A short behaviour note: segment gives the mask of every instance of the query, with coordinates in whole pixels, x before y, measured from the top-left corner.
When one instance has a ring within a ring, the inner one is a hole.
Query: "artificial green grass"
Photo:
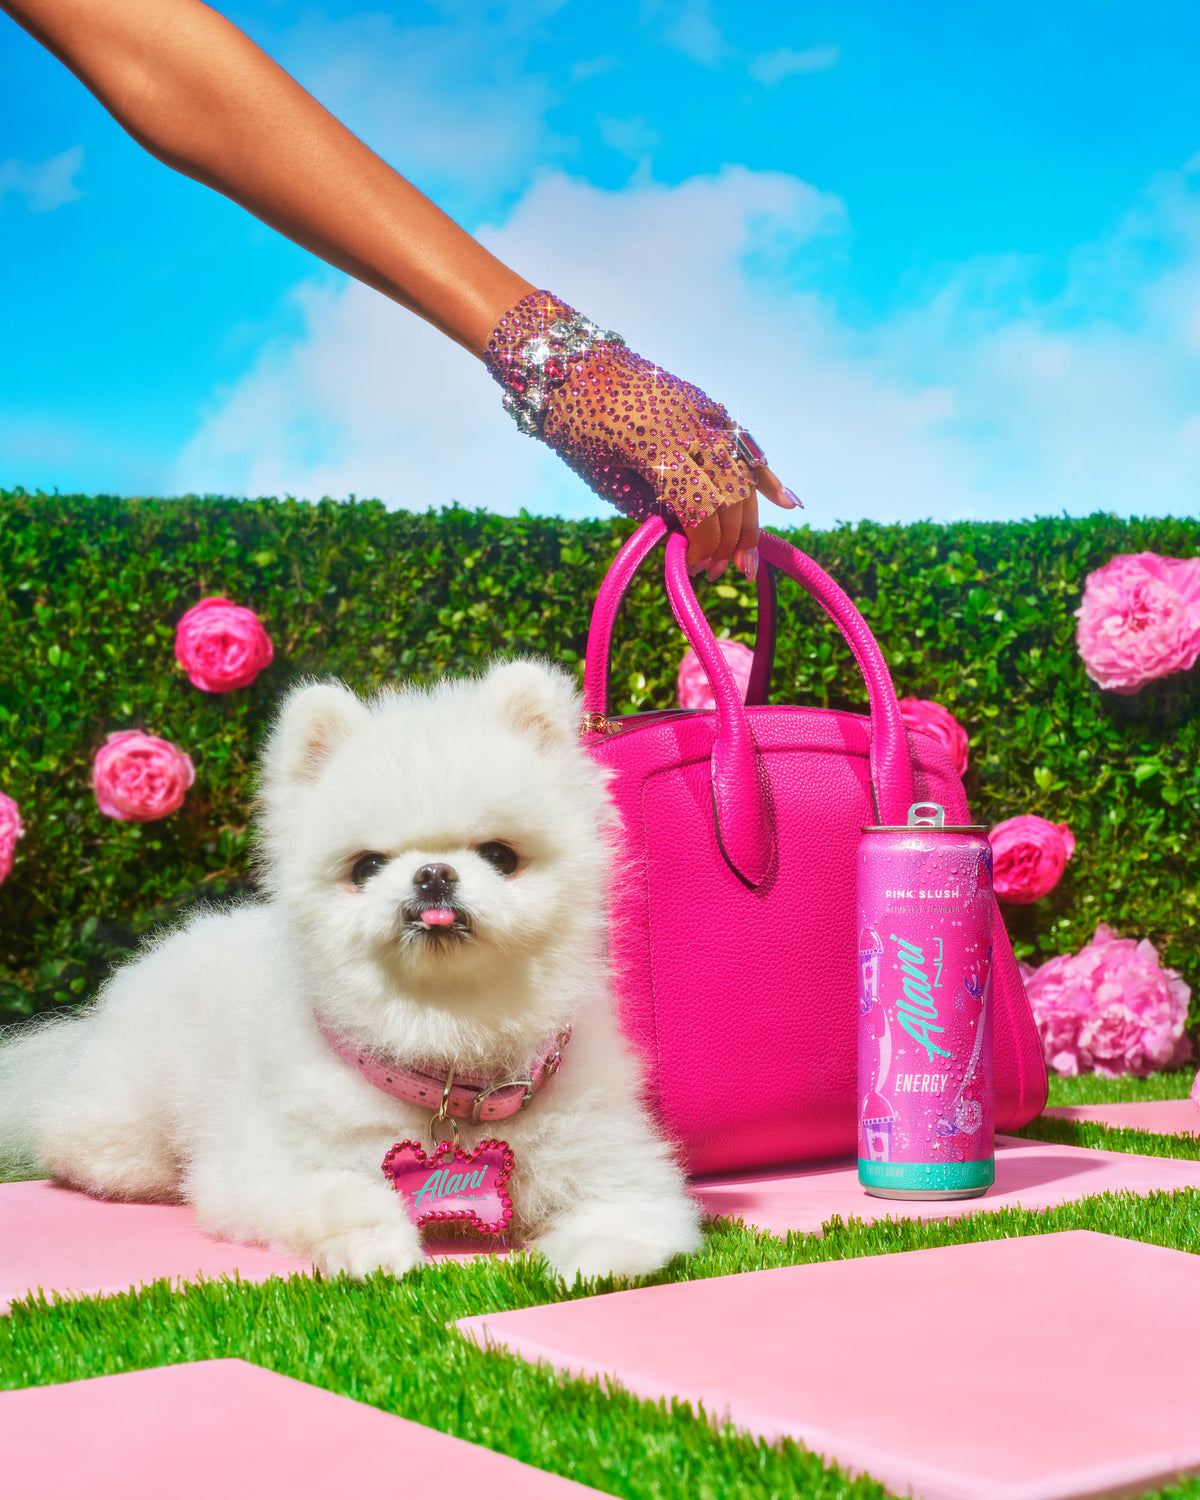
[[[1050,1073],[1048,1105],[1055,1107],[1090,1104],[1109,1104],[1185,1098],[1190,1094],[1196,1071],[1195,1066],[1190,1066],[1174,1071],[1154,1074],[1144,1078],[1126,1076],[1109,1079],[1093,1073],[1069,1078]]]
[[[511,1259],[438,1263],[398,1282],[379,1275],[362,1284],[299,1277],[253,1285],[203,1281],[173,1293],[165,1282],[125,1295],[58,1303],[30,1297],[0,1323],[0,1385],[45,1384],[195,1359],[239,1357],[396,1413],[617,1495],[658,1500],[702,1496],[870,1496],[884,1493],[866,1479],[854,1481],[792,1444],[767,1445],[729,1428],[714,1428],[680,1404],[648,1403],[590,1381],[570,1379],[504,1354],[482,1352],[446,1328],[457,1317],[609,1291],[617,1284],[604,1280],[568,1289],[549,1276],[540,1260],[522,1255]],[[1200,1247],[1200,1191],[1166,1195],[1113,1194],[1041,1213],[1011,1209],[932,1223],[831,1221],[822,1235],[790,1235],[781,1240],[727,1222],[709,1228],[705,1249],[653,1278],[659,1282],[1071,1229],[1090,1229],[1190,1251]],[[1200,1497],[1200,1485],[1178,1492]]]
[[[1200,1138],[1193,1136],[1166,1136],[1135,1128],[1113,1127],[1090,1121],[1070,1121],[1042,1116],[1015,1134],[1022,1138],[1066,1145],[1183,1160],[1200,1160]]]
[[[438,1262],[399,1282],[379,1275],[362,1284],[299,1277],[251,1286],[232,1281],[198,1282],[175,1292],[164,1281],[128,1294],[57,1302],[31,1296],[0,1321],[0,1389],[53,1383],[190,1360],[235,1356],[388,1410],[630,1500],[729,1496],[744,1500],[781,1496],[877,1497],[886,1493],[868,1478],[853,1479],[790,1442],[770,1446],[728,1427],[716,1427],[682,1403],[645,1402],[594,1381],[574,1380],[502,1353],[482,1352],[446,1327],[459,1317],[606,1292],[619,1284],[604,1280],[568,1288],[551,1277],[538,1257]],[[934,1222],[831,1220],[821,1236],[792,1234],[780,1239],[725,1221],[709,1227],[704,1249],[650,1279],[660,1282],[1072,1229],[1091,1229],[1194,1253],[1200,1250],[1200,1190],[1168,1194],[1109,1194],[1047,1211],[1005,1210]],[[1195,1159],[1198,1142],[1043,1118],[1029,1129],[1044,1138]],[[1187,1095],[1191,1072],[1144,1080],[1090,1080],[1092,1102]],[[1160,1500],[1200,1500],[1200,1477],[1159,1492]],[[1056,1103],[1083,1102],[1062,1088],[1081,1080],[1053,1080],[1051,1098]]]
[[[1135,1128],[1111,1127],[1092,1121],[1069,1121],[1043,1115],[1015,1134],[1023,1138],[1090,1148],[1185,1160],[1200,1160],[1200,1137],[1162,1135]],[[1049,1106],[1138,1102],[1189,1097],[1196,1069],[1189,1068],[1169,1073],[1155,1074],[1145,1078],[1122,1077],[1111,1080],[1092,1074],[1069,1078],[1050,1076]]]
[[[40,1180],[46,1177],[46,1170],[27,1166],[8,1165],[0,1159],[0,1184],[14,1182]]]

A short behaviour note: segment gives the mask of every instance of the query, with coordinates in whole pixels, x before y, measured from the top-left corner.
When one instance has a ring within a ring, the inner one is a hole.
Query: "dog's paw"
[[[606,1276],[637,1278],[658,1270],[677,1254],[696,1251],[703,1240],[695,1217],[684,1213],[671,1216],[671,1223],[654,1224],[607,1205],[591,1205],[554,1226],[535,1243],[556,1273],[570,1284],[577,1275],[587,1278]]]
[[[399,1278],[424,1263],[425,1258],[418,1235],[411,1225],[377,1225],[356,1228],[345,1233],[330,1237],[314,1248],[313,1257],[317,1268],[326,1276],[345,1275],[353,1279],[362,1279],[379,1270]]]

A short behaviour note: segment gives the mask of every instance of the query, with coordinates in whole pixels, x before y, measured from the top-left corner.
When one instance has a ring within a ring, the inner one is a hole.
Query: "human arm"
[[[13,18],[63,61],[138,142],[169,166],[221,192],[291,239],[419,315],[480,358],[502,317],[535,288],[497,259],[367,147],[229,21],[200,0],[0,0]],[[713,557],[713,571],[734,552],[741,561],[758,539],[753,481],[748,470],[738,476],[745,503],[724,505],[689,530],[689,563]],[[785,504],[779,482],[764,466],[753,474],[768,497]]]

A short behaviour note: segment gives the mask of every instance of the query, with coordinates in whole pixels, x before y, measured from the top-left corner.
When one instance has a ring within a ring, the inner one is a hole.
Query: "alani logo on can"
[[[877,1196],[942,1198],[979,1195],[994,1182],[991,971],[992,853],[982,826],[947,827],[940,804],[916,803],[905,826],[864,828],[857,855],[859,1178],[867,1192]]]

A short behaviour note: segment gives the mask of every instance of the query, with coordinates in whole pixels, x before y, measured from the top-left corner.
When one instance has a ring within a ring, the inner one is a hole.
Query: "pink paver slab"
[[[1200,1162],[1169,1160],[998,1136],[995,1186],[980,1198],[953,1200],[886,1200],[868,1196],[858,1184],[856,1165],[839,1163],[798,1170],[770,1170],[740,1176],[700,1179],[693,1186],[705,1210],[715,1217],[743,1218],[748,1225],[779,1235],[791,1231],[817,1231],[833,1214],[872,1222],[887,1217],[937,1219],[1018,1206],[1034,1210],[1054,1206],[1108,1191],[1148,1192],[1200,1187]]]
[[[99,1200],[44,1180],[0,1185],[0,1310],[6,1311],[11,1301],[33,1290],[94,1294],[119,1291],[160,1278],[186,1279],[237,1274],[245,1281],[262,1281],[270,1277],[311,1271],[310,1261],[205,1237],[197,1228],[190,1208],[178,1205],[122,1203]]]
[[[1051,1107],[1043,1112],[1045,1116],[1072,1121],[1089,1121],[1112,1127],[1138,1129],[1165,1135],[1200,1135],[1200,1111],[1190,1098],[1176,1100],[1159,1100],[1110,1104]]]
[[[459,1321],[465,1335],[577,1374],[610,1377],[643,1398],[679,1397],[770,1441],[788,1435],[854,1472],[868,1472],[894,1492],[935,1500],[1054,1500],[1138,1493],[1200,1467],[1200,1364],[1192,1354],[1200,1341],[1200,1257],[1090,1232],[1074,1232],[877,1256],[652,1287]]]
[[[211,1278],[237,1273],[244,1281],[259,1282],[272,1276],[311,1272],[311,1261],[207,1237],[197,1228],[191,1210],[187,1206],[108,1202],[44,1181],[0,1184],[0,1314],[5,1313],[13,1300],[37,1289],[78,1294],[124,1291],[133,1286],[165,1277],[187,1280],[199,1276]],[[473,1247],[456,1244],[428,1244],[429,1255],[472,1254]]]
[[[239,1360],[220,1360],[154,1369],[0,1394],[0,1445],[6,1500],[213,1500],[214,1496],[323,1500],[360,1495],[521,1495],[540,1500],[595,1495],[599,1492],[448,1435]]]

